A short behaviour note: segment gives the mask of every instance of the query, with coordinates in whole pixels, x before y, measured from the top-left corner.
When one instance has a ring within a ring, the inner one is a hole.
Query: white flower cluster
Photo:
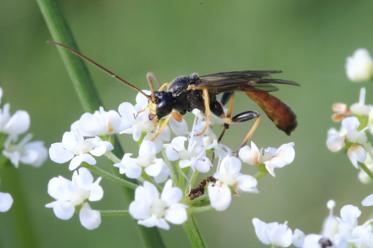
[[[362,248],[373,248],[373,219],[369,219],[364,223],[360,225],[358,223],[358,219],[361,215],[361,211],[358,207],[351,205],[346,205],[341,208],[339,217],[333,214],[333,210],[335,206],[335,202],[331,200],[326,204],[330,212],[323,224],[322,232],[317,234],[314,233],[305,235],[301,230],[297,229],[293,231],[288,227],[287,223],[281,224],[276,222],[270,223],[266,223],[256,218],[252,220],[257,237],[263,244],[274,247],[290,247],[292,244],[294,247],[305,248],[347,248],[351,247]],[[365,206],[373,206],[373,195],[370,195],[361,203]]]
[[[5,103],[0,108],[0,139],[1,155],[7,159],[2,161],[9,161],[14,167],[18,168],[20,164],[29,165],[35,167],[39,167],[43,164],[47,157],[47,151],[42,141],[31,141],[32,135],[26,131],[28,131],[30,126],[30,116],[25,110],[18,110],[14,113],[10,112],[10,103]],[[0,212],[5,212],[9,210],[13,203],[13,197],[8,193],[0,192]],[[3,91],[0,86],[0,104],[3,97]]]
[[[349,108],[346,104],[340,103],[333,104],[333,112],[332,119],[341,124],[339,130],[332,128],[328,130],[326,144],[329,150],[333,152],[345,151],[352,164],[355,168],[360,170],[359,174],[359,178],[363,183],[367,183],[371,181],[370,177],[364,171],[359,168],[361,164],[365,165],[369,170],[373,170],[373,163],[372,158],[373,154],[372,145],[367,137],[373,135],[373,105],[366,104],[365,101],[366,92],[365,88],[361,88],[358,102],[353,104]]]
[[[217,138],[210,127],[201,135],[197,135],[204,129],[205,117],[199,110],[193,110],[195,119],[190,131],[185,120],[171,117],[167,125],[161,126],[165,120],[161,120],[157,123],[149,118],[150,112],[148,99],[141,94],[137,94],[135,106],[125,101],[118,107],[118,111],[101,109],[92,114],[88,113],[83,114],[80,119],[71,125],[71,130],[63,135],[62,142],[52,144],[49,150],[51,160],[61,164],[69,162],[69,169],[73,171],[83,165],[84,167],[97,166],[96,158],[105,155],[122,176],[120,180],[137,183],[134,200],[129,206],[128,212],[140,225],[170,229],[170,224],[182,224],[188,219],[188,211],[199,211],[213,208],[218,211],[223,211],[229,207],[233,196],[241,192],[257,192],[257,181],[255,177],[242,172],[243,163],[256,167],[261,174],[268,174],[275,176],[274,170],[288,165],[295,159],[294,143],[285,144],[277,148],[270,147],[260,150],[253,142],[248,146],[244,146],[236,154],[224,144],[218,143]],[[56,200],[46,206],[53,209],[56,216],[61,219],[70,219],[75,211],[79,209],[81,224],[90,230],[99,226],[101,220],[99,211],[91,209],[87,201],[96,201],[102,199],[103,193],[98,180],[94,182],[93,177],[87,169],[81,168],[74,172],[72,182],[62,177],[52,178],[48,186],[48,193]],[[113,147],[110,136],[114,134],[122,134],[132,138],[138,148],[135,153],[125,153],[122,158],[118,158],[112,153]],[[111,172],[105,171],[102,177],[107,176]],[[211,123],[220,122],[216,120]]]

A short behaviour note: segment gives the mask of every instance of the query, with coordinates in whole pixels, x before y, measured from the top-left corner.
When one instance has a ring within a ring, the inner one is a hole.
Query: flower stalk
[[[188,219],[183,225],[184,230],[188,237],[190,241],[191,245],[191,247],[196,248],[202,248],[207,247],[203,238],[200,232],[194,217],[192,214],[189,214]]]
[[[60,54],[74,86],[84,110],[92,112],[102,106],[102,102],[92,80],[87,68],[81,59],[60,48],[58,48]],[[56,0],[37,0],[39,7],[48,27],[52,37],[55,40],[66,44],[75,49],[77,49],[77,45],[70,29]],[[164,247],[164,244],[158,230],[154,229],[148,229],[138,226],[140,235],[145,247],[152,247],[155,243],[159,247]],[[114,152],[117,156],[121,156],[123,152],[117,139],[115,139],[114,144],[115,149]],[[133,198],[133,190],[125,189],[124,192],[127,199]]]
[[[90,165],[86,163],[85,162],[82,166],[88,169],[97,175],[119,185],[128,189],[135,190],[138,185],[134,183],[127,180],[123,179],[118,176],[108,172],[99,167],[94,165]]]

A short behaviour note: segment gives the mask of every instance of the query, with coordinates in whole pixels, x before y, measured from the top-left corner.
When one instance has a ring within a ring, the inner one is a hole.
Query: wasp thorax
[[[172,94],[173,96],[177,96],[186,91],[189,85],[194,83],[199,79],[198,74],[194,73],[193,74],[186,76],[180,76],[176,78],[170,83],[169,90]]]
[[[174,99],[171,93],[169,92],[162,91],[158,92],[155,92],[156,113],[156,114],[159,120],[160,119],[165,116],[171,113],[173,108],[174,103]]]

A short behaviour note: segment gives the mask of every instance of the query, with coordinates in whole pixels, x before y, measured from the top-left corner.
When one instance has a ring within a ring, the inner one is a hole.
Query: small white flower
[[[120,116],[117,112],[113,110],[105,111],[103,107],[100,107],[99,110],[94,112],[93,114],[89,113],[84,113],[79,119],[78,123],[80,130],[84,136],[98,136],[115,134],[121,132],[123,128],[122,121]]]
[[[13,203],[13,199],[11,195],[9,193],[1,192],[0,193],[0,212],[7,212],[11,207]]]
[[[367,81],[371,79],[373,74],[373,62],[371,57],[368,51],[365,49],[360,48],[356,50],[352,56],[347,58],[346,65],[346,72],[347,76],[350,80],[354,82],[358,82]]]
[[[187,219],[186,205],[179,203],[183,194],[180,188],[172,187],[172,181],[168,180],[164,186],[161,196],[156,187],[152,184],[146,181],[145,181],[143,185],[136,188],[135,193],[135,200],[129,205],[129,212],[133,218],[137,219],[139,224],[149,227],[157,227],[168,230],[170,228],[168,222],[178,225],[184,223]]]
[[[294,142],[290,143],[284,144],[277,148],[270,147],[263,149],[259,150],[255,143],[251,141],[251,146],[246,145],[239,150],[239,156],[242,161],[251,165],[257,165],[264,164],[267,171],[273,176],[275,176],[274,169],[278,168],[282,168],[292,163],[295,157]]]
[[[334,200],[329,200],[327,203],[327,207],[329,210],[329,214],[325,220],[324,221],[322,231],[322,235],[325,237],[333,237],[338,233],[339,229],[339,221],[336,216],[335,217],[333,211],[334,209],[336,204]]]
[[[30,165],[35,167],[39,167],[44,163],[47,158],[47,151],[42,141],[34,141],[30,142],[32,135],[26,135],[18,144],[13,142],[15,142],[14,136],[9,136],[4,145],[3,155],[8,158],[15,167],[18,167],[20,163]]]
[[[62,139],[62,142],[52,144],[49,149],[49,153],[51,160],[57,163],[61,164],[70,161],[69,168],[71,170],[75,170],[83,161],[91,165],[97,164],[94,156],[98,157],[103,155],[107,152],[113,149],[112,143],[102,140],[98,137],[88,138],[86,139],[76,130],[68,132],[65,132]]]
[[[233,156],[226,156],[221,162],[216,173],[215,172],[214,177],[218,180],[214,183],[209,183],[208,188],[208,194],[210,201],[212,207],[218,211],[223,211],[229,207],[231,200],[232,191],[237,194],[239,191],[246,192],[257,192],[257,180],[253,177],[249,175],[244,175],[240,173],[241,167],[241,161],[237,158]]]
[[[258,238],[262,243],[266,245],[270,245],[276,247],[289,247],[292,243],[292,230],[288,228],[287,223],[282,224],[275,222],[270,223],[266,223],[262,221],[257,218],[253,218],[252,222],[254,226],[256,234]]]
[[[25,111],[21,110],[16,111],[12,116],[10,113],[10,106],[9,104],[5,104],[1,110],[0,108],[0,132],[2,132],[11,135],[16,136],[25,132],[29,129],[30,123],[30,118],[29,114]]]
[[[367,136],[363,130],[359,130],[360,125],[360,121],[354,116],[348,117],[342,120],[340,132],[333,128],[329,130],[326,143],[329,150],[333,152],[337,152],[344,148],[347,142],[352,143],[348,149],[347,154],[350,160],[354,167],[358,168],[358,162],[364,162],[366,158],[366,152],[363,146],[367,141]]]
[[[131,103],[125,102],[119,105],[118,111],[121,116],[123,124],[123,129],[122,133],[128,134],[132,134],[134,140],[139,141],[143,133],[148,133],[152,132],[155,128],[155,124],[149,118],[148,99],[141,94],[136,95],[136,105],[132,105]]]
[[[207,158],[205,151],[206,148],[203,142],[203,139],[197,138],[193,136],[189,138],[182,136],[177,136],[172,140],[170,144],[164,145],[166,149],[166,154],[169,161],[175,161],[179,160],[179,166],[182,168],[190,167],[194,170],[196,170],[202,173],[207,173],[212,166],[212,164],[209,158]],[[188,141],[187,147],[185,147],[185,143]]]
[[[143,169],[146,174],[155,178],[156,182],[162,182],[166,180],[169,174],[167,166],[163,160],[156,158],[156,153],[157,153],[155,144],[152,141],[144,140],[140,146],[138,158],[132,158],[132,154],[128,153],[124,154],[123,158],[122,158],[121,162],[114,164],[114,166],[119,168],[119,172],[126,175],[128,177],[134,179],[138,179],[141,175]]]
[[[94,229],[100,224],[101,220],[98,212],[91,209],[87,202],[88,201],[98,201],[102,199],[104,193],[102,188],[99,184],[102,178],[99,178],[95,181],[89,170],[85,168],[80,168],[76,171],[74,171],[71,181],[61,176],[52,178],[48,184],[48,194],[56,200],[45,205],[48,208],[52,208],[57,218],[64,220],[70,219],[74,214],[76,207],[81,206],[80,213],[80,218],[82,225],[88,229]]]

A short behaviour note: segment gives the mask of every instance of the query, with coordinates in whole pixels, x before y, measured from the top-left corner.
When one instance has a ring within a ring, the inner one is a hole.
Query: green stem
[[[129,214],[128,210],[98,210],[101,214],[103,216],[109,216],[107,217],[115,216],[113,217],[120,216],[128,216]]]
[[[363,163],[358,162],[360,169],[362,169],[371,179],[373,182],[373,172]]]
[[[205,205],[207,206],[195,207],[191,207],[189,210],[190,213],[200,213],[212,210],[213,208],[212,209],[211,205]]]
[[[106,157],[114,163],[119,163],[121,161],[116,155],[111,152],[109,152],[105,154]]]
[[[96,89],[86,66],[81,59],[61,48],[57,48],[60,54],[74,86],[84,110],[91,112],[98,109],[99,106],[102,106],[102,102]],[[54,40],[64,43],[77,50],[77,45],[74,39],[71,31],[56,0],[37,0],[39,7],[48,27],[52,37]],[[154,247],[155,244],[158,247],[165,247],[165,246],[158,230],[154,228],[152,229],[142,227],[137,225],[140,235],[145,247]],[[123,153],[123,150],[120,145],[119,140],[115,137],[114,144],[115,149],[114,152],[116,156],[121,157]],[[125,188],[123,188],[124,194],[127,200],[133,200],[133,190]]]
[[[83,163],[82,166],[88,169],[97,175],[98,175],[110,181],[126,188],[128,188],[134,190],[138,187],[138,185],[132,182],[126,180],[116,175],[110,173],[97,166],[93,165],[90,165],[86,163]]]
[[[202,248],[207,247],[200,232],[195,220],[192,214],[189,214],[188,219],[183,225],[184,230],[188,237],[192,248]]]
[[[2,223],[1,228],[2,236],[6,234],[8,237],[2,237],[3,241],[9,240],[13,243],[8,245],[10,247],[38,247],[38,243],[33,226],[28,207],[31,205],[27,203],[26,195],[22,186],[22,182],[19,174],[17,169],[8,162],[1,171],[2,180],[2,184],[1,191],[9,192],[12,196],[14,200],[13,206],[6,215],[10,215],[3,219],[6,220]]]

